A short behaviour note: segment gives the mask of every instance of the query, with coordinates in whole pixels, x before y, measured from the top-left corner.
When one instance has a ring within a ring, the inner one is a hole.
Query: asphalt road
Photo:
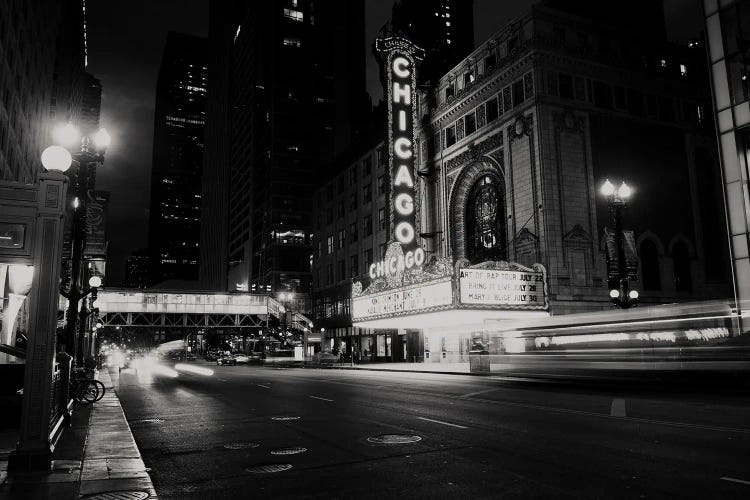
[[[312,369],[278,369],[250,366],[222,367],[196,362],[215,371],[213,377],[182,373],[176,378],[150,377],[127,370],[111,376],[160,499],[260,498],[750,498],[750,395],[643,387],[575,385],[536,381],[514,382],[498,377]],[[384,444],[371,442],[368,438],[394,434],[421,438],[413,443]],[[251,472],[252,468],[277,465],[292,466],[280,472]],[[297,454],[273,454],[289,448],[305,448]],[[278,421],[273,417],[297,417]]]

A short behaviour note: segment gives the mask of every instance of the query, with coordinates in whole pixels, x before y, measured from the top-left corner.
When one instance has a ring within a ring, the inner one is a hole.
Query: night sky
[[[208,0],[130,0],[126,2],[87,2],[88,71],[101,80],[103,88],[101,121],[112,136],[112,145],[107,153],[103,169],[98,173],[97,188],[111,191],[108,228],[110,241],[107,279],[109,286],[118,286],[124,275],[124,261],[134,249],[147,246],[149,196],[156,78],[167,31],[176,31],[202,36],[207,36]],[[526,13],[534,0],[475,0],[475,41],[481,43],[512,19]],[[664,0],[670,39],[681,42],[697,35],[702,27],[702,13],[700,0]],[[389,17],[392,0],[366,0],[366,42],[363,48],[368,58],[367,85],[375,103],[382,95],[375,62],[369,47],[376,33]]]

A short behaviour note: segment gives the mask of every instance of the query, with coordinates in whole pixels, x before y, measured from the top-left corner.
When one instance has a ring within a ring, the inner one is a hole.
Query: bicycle
[[[79,369],[74,369],[70,384],[70,392],[73,398],[80,404],[89,404],[101,400],[106,392],[105,386],[101,381],[93,379],[85,370]]]

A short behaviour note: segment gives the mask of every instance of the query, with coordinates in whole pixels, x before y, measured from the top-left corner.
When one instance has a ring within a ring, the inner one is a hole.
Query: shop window
[[[513,107],[517,106],[523,103],[525,99],[524,95],[523,80],[518,81],[513,83],[512,86],[513,103]]]
[[[672,99],[668,97],[664,97],[660,96],[658,99],[659,113],[659,119],[666,121],[675,121],[675,114],[674,103]]]
[[[492,175],[485,175],[475,183],[470,194],[466,208],[466,219],[467,223],[466,240],[467,255],[472,264],[490,260],[507,260],[505,217],[504,185],[499,178]]]
[[[446,87],[444,92],[445,98],[446,101],[450,100],[454,95],[455,94],[454,87],[452,84],[447,87]]]
[[[684,242],[679,242],[672,246],[675,289],[678,291],[692,291],[691,261],[688,249]]]
[[[594,97],[594,105],[601,108],[610,109],[612,108],[612,99],[611,86],[603,82],[596,81],[593,83]]]
[[[614,105],[615,109],[623,111],[626,110],[626,106],[625,91],[624,87],[620,86],[614,86]]]
[[[639,116],[644,116],[644,97],[642,93],[634,89],[628,89],[627,92],[628,109],[629,113]]]
[[[445,141],[446,147],[450,147],[456,143],[456,133],[455,126],[454,126],[447,128],[445,131]]]
[[[471,112],[464,117],[465,125],[465,132],[467,136],[475,132],[476,130],[476,120],[475,113]]]
[[[498,103],[497,97],[488,100],[486,104],[486,109],[487,123],[491,122],[498,118],[499,114]]]
[[[652,240],[647,239],[641,244],[640,251],[641,267],[643,287],[644,290],[661,290],[660,272],[658,248]]]
[[[496,62],[496,58],[495,54],[491,54],[486,57],[485,56],[484,62],[485,72],[488,72],[495,68]]]

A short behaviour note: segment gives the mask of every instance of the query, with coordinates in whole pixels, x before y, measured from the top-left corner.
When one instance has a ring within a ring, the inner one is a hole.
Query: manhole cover
[[[165,423],[165,420],[160,418],[148,418],[144,419],[141,419],[132,421],[130,425],[151,424]]]
[[[225,449],[235,450],[252,448],[256,448],[260,446],[260,443],[246,442],[240,442],[236,443],[229,443],[224,445]]]
[[[280,421],[286,421],[297,420],[301,418],[298,416],[276,416],[271,418],[273,419],[271,420]]]
[[[417,442],[423,439],[419,436],[413,435],[385,434],[383,435],[368,437],[368,442],[380,444],[404,444]]]
[[[300,447],[290,447],[288,448],[284,448],[272,450],[270,453],[273,455],[292,455],[306,452],[308,448]]]
[[[271,473],[280,472],[288,470],[292,468],[292,464],[266,464],[264,465],[260,465],[249,467],[245,470],[248,472],[253,473]]]
[[[139,491],[115,491],[111,492],[99,493],[85,496],[81,498],[88,500],[144,500],[150,497],[149,492]]]

